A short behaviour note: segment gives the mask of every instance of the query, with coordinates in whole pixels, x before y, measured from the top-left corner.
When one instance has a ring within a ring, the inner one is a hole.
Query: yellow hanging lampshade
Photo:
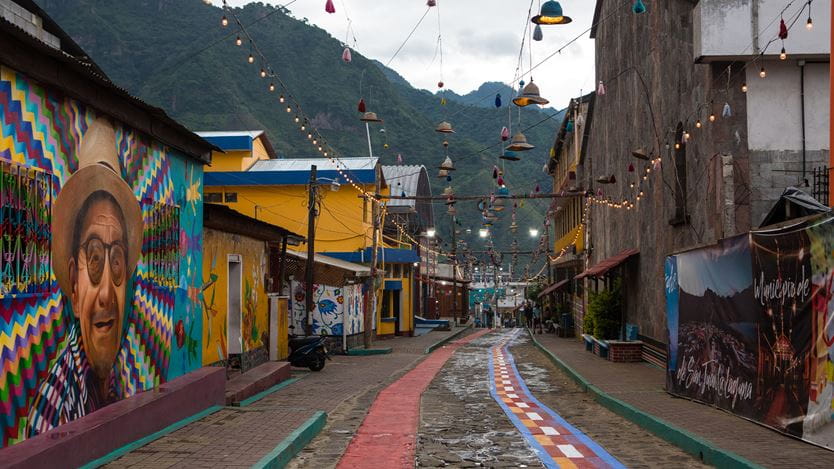
[[[568,24],[573,20],[569,17],[564,15],[559,1],[549,0],[541,6],[540,14],[533,17],[531,21],[536,24],[545,25],[549,25]]]

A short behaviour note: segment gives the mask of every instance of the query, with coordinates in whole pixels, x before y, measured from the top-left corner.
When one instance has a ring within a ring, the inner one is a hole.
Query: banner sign
[[[834,217],[824,217],[785,228],[752,232],[722,241],[716,245],[667,257],[665,265],[665,280],[669,341],[666,385],[670,393],[700,401],[764,424],[777,430],[834,450],[834,287]]]

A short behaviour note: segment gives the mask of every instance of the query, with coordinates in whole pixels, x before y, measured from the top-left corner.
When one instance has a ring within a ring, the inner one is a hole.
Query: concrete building
[[[622,279],[624,323],[636,325],[640,339],[659,350],[665,349],[666,336],[663,262],[666,255],[748,230],[758,224],[784,188],[811,179],[810,168],[827,160],[828,150],[828,75],[829,2],[814,2],[815,28],[806,31],[803,3],[795,3],[783,13],[786,20],[800,17],[785,40],[789,60],[780,61],[781,41],[763,47],[778,34],[779,1],[736,2],[671,0],[638,15],[617,2],[598,0],[591,34],[595,41],[597,80],[603,83],[604,93],[597,93],[588,135],[588,158],[580,184],[595,194],[587,219],[588,229],[586,287],[600,285],[592,279],[610,279],[614,274]],[[805,175],[802,171],[802,115],[805,119]],[[767,79],[758,76],[764,66]],[[806,60],[802,68],[797,59]]]

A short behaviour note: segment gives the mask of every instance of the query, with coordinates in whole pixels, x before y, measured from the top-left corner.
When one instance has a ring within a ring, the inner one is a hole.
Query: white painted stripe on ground
[[[545,435],[552,436],[560,435],[560,434],[557,430],[552,427],[541,427],[541,429]]]
[[[544,419],[537,413],[533,412],[527,412],[526,414],[530,420],[536,421],[540,421]]]
[[[581,458],[585,457],[571,444],[567,444],[565,445],[556,445],[559,449],[566,457],[571,458]]]

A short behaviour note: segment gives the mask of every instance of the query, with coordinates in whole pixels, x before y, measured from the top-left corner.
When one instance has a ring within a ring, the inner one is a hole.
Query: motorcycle
[[[299,367],[306,367],[313,371],[319,371],[324,368],[326,360],[331,360],[326,337],[299,337],[290,335],[289,345],[290,349],[290,355],[288,360],[292,366]]]

